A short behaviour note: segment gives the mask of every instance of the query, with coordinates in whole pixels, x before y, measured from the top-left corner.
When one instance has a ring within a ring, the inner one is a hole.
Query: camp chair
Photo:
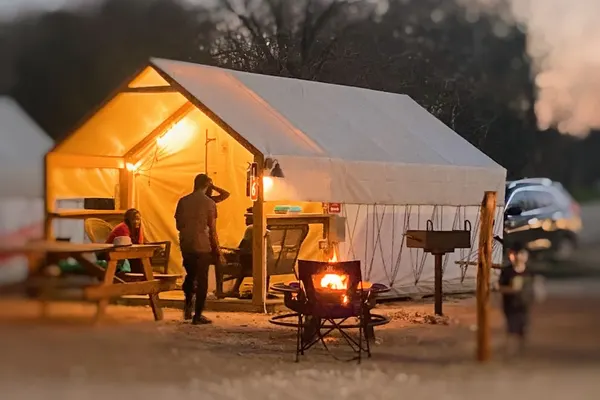
[[[107,222],[101,219],[95,218],[86,218],[84,224],[85,233],[92,243],[104,243],[108,237],[114,227],[114,226]]]
[[[334,264],[326,264],[326,270],[323,262],[298,260],[298,273],[301,284],[302,290],[297,297],[297,304],[293,308],[298,314],[296,361],[298,361],[300,355],[320,341],[324,347],[333,357],[338,358],[330,351],[324,339],[333,332],[339,332],[344,340],[357,356],[350,359],[360,362],[364,351],[371,357],[369,342],[366,336],[368,321],[366,317],[368,311],[367,296],[359,286],[362,280],[360,261],[338,262]],[[341,290],[333,290],[321,286],[321,279],[326,274],[334,274],[346,277],[346,288]],[[358,329],[358,338],[354,337],[347,332],[350,329]],[[314,330],[314,334],[304,334],[306,329]],[[352,318],[357,318],[357,323],[346,322]]]
[[[267,276],[291,274],[296,274],[295,267],[301,246],[308,234],[309,229],[308,225],[276,225],[269,227],[268,247],[267,264]],[[252,271],[244,271],[240,262],[240,256],[239,249],[232,249],[224,248],[223,252],[226,260],[226,264],[215,268],[217,287],[217,293],[223,293],[223,282],[234,280],[241,276],[248,277],[252,276]]]

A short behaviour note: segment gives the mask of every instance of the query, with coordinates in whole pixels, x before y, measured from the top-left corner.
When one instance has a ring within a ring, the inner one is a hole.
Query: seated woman
[[[120,237],[130,237],[132,244],[143,244],[144,242],[143,232],[141,224],[141,215],[139,211],[133,208],[126,211],[124,215],[124,221],[113,228],[113,229],[104,243],[110,244],[114,243],[115,238]]]
[[[139,211],[133,208],[126,211],[124,215],[124,221],[113,228],[113,229],[105,241],[106,244],[118,244],[115,242],[121,242],[123,237],[129,237],[131,240],[131,244],[144,244],[144,237],[141,222],[141,215]],[[118,263],[118,270],[122,272],[133,272],[140,273],[144,271],[140,260],[123,260]]]

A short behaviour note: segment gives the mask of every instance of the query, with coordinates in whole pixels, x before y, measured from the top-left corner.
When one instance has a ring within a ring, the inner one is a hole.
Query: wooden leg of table
[[[117,265],[117,260],[113,260],[108,262],[102,285],[106,286],[108,285],[112,285],[116,273]],[[104,315],[110,299],[106,298],[103,298],[98,301],[97,306],[97,314],[96,312],[95,322],[100,322]]]
[[[162,320],[164,317],[159,298],[158,294],[149,294],[149,302],[153,312],[155,320],[158,321]],[[147,281],[151,281],[154,280],[152,268],[149,258],[143,258],[142,263],[144,272],[144,276]]]

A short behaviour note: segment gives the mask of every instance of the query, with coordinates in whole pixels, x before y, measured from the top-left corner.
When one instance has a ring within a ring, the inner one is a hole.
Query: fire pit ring
[[[300,327],[298,321],[299,313],[289,313],[285,314],[279,315],[271,317],[269,320],[270,323],[275,325],[287,327],[296,328],[296,329]],[[384,325],[390,322],[389,318],[382,315],[370,313],[370,320],[368,324],[367,324],[369,328]],[[359,328],[359,323],[343,323],[338,325],[339,327],[349,329],[355,328]],[[320,326],[323,329],[331,329],[335,327],[331,324],[326,322]],[[294,322],[290,321],[286,321],[286,319],[290,319],[295,317],[296,321]]]
[[[390,288],[381,284],[370,284],[368,289],[366,288],[362,290],[368,293],[367,301],[370,305],[366,310],[369,320],[367,324],[368,336],[374,337],[374,327],[387,324],[391,321],[388,317],[378,314],[371,313],[370,311],[375,305],[377,294],[388,292]],[[296,312],[292,312],[274,316],[269,319],[270,324],[286,327],[300,329],[300,313]],[[284,294],[284,298],[288,300],[293,296],[295,296],[302,292],[301,286],[299,282],[291,282],[287,283],[277,283],[271,286],[271,290]],[[349,321],[345,321],[337,326],[343,329],[356,329],[360,327],[358,321],[354,323]],[[324,323],[319,323],[320,329],[329,330],[334,328],[334,325],[325,321]],[[303,318],[303,326],[307,328],[307,320]]]

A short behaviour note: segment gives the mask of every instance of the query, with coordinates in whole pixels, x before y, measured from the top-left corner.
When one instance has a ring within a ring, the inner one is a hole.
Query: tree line
[[[390,0],[387,9],[381,10],[380,3],[368,0],[220,0],[202,6],[182,0],[104,0],[92,7],[26,15],[0,25],[0,92],[14,97],[35,120],[55,139],[61,138],[151,57],[162,57],[219,66],[264,74],[292,77],[408,94],[451,128],[508,169],[509,178],[528,176],[548,176],[574,188],[590,186],[600,179],[600,132],[594,132],[582,141],[553,131],[538,132],[533,107],[535,95],[526,48],[526,35],[518,29],[508,29],[499,35],[493,17],[481,17],[477,21],[469,20],[462,8],[447,0]]]

